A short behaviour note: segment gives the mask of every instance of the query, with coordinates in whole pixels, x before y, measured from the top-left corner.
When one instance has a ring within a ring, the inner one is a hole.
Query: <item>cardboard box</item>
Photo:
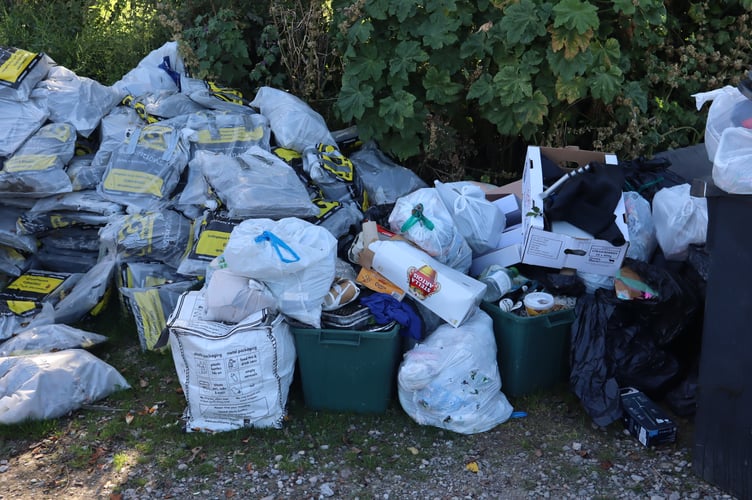
[[[480,255],[474,255],[469,272],[470,276],[478,276],[489,266],[494,264],[506,267],[512,266],[521,262],[521,253],[524,236],[521,220],[521,198],[516,192],[521,186],[521,181],[517,181],[511,184],[492,189],[486,191],[486,198],[499,208],[507,218],[507,224],[498,241],[495,249]]]
[[[552,226],[551,231],[544,229],[543,217],[527,215],[533,211],[533,206],[543,211],[543,200],[541,196],[544,190],[541,154],[557,164],[567,172],[592,162],[616,165],[618,161],[616,155],[570,148],[554,148],[529,146],[523,171],[522,218],[524,241],[521,252],[521,262],[528,264],[551,268],[570,268],[603,275],[615,275],[621,266],[628,247],[629,234],[624,203],[621,199],[614,210],[615,221],[627,242],[620,246],[616,246],[607,241],[597,239],[584,231],[566,222],[556,221]]]
[[[631,387],[625,387],[620,390],[621,400],[623,408],[623,422],[627,430],[645,446],[652,446],[674,442],[676,438],[677,428],[675,423],[666,415],[664,411],[651,400],[643,392]]]
[[[456,327],[463,323],[479,305],[486,290],[486,285],[457,270],[439,262],[420,249],[403,240],[390,240],[372,242],[365,252],[372,253],[371,267],[380,274],[407,293],[411,297],[424,305],[452,326]]]

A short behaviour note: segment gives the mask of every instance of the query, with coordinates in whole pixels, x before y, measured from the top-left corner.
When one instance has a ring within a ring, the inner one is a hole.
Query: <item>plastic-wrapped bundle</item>
[[[411,170],[394,162],[378,148],[375,142],[369,141],[358,150],[350,154],[350,158],[368,194],[370,205],[386,205],[395,203],[397,199],[419,189],[429,187],[420,177]]]
[[[207,110],[188,115],[185,127],[193,131],[187,135],[194,155],[197,150],[208,151],[225,154],[231,156],[236,156],[248,150],[253,146],[257,146],[266,151],[270,151],[271,132],[269,120],[262,114],[237,113],[226,111],[213,111]]]
[[[19,102],[0,97],[0,130],[4,131],[0,139],[0,157],[9,157],[30,137],[45,123],[49,115],[46,102],[41,102],[35,99]]]
[[[65,165],[72,159],[75,152],[76,130],[72,125],[65,123],[52,123],[42,127],[35,133],[5,162],[0,171],[0,195],[33,198],[39,198],[72,191],[72,184],[64,169]]]

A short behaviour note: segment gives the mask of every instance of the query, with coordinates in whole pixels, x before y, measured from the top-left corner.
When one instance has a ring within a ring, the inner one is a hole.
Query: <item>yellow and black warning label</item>
[[[38,63],[42,56],[40,53],[33,53],[25,50],[13,48],[0,47],[0,86],[14,88],[18,88],[26,76],[34,67]]]

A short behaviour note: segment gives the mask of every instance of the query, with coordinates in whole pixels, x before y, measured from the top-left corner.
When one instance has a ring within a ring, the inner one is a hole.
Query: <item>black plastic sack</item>
[[[620,161],[619,164],[624,173],[624,180],[623,191],[636,191],[651,203],[654,196],[661,188],[670,187],[688,182],[686,179],[679,174],[669,169],[672,164],[670,160],[666,158],[659,158],[647,159],[643,157],[639,157],[629,161]]]
[[[619,393],[619,387],[633,386],[654,397],[660,396],[677,384],[682,376],[682,367],[668,346],[675,343],[697,320],[702,303],[692,285],[670,270],[627,258],[624,264],[634,270],[656,294],[653,298],[627,300],[618,298],[613,290],[602,288],[578,298],[572,330],[570,386],[596,424],[606,426],[621,418],[622,411]]]

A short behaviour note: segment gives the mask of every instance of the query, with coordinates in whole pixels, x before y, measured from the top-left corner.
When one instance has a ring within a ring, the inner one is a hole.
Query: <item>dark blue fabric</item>
[[[422,320],[415,310],[408,303],[399,301],[390,295],[382,293],[375,293],[360,298],[360,303],[367,306],[379,324],[385,324],[391,321],[397,321],[401,326],[400,332],[403,336],[407,336],[416,340],[422,340]]]

